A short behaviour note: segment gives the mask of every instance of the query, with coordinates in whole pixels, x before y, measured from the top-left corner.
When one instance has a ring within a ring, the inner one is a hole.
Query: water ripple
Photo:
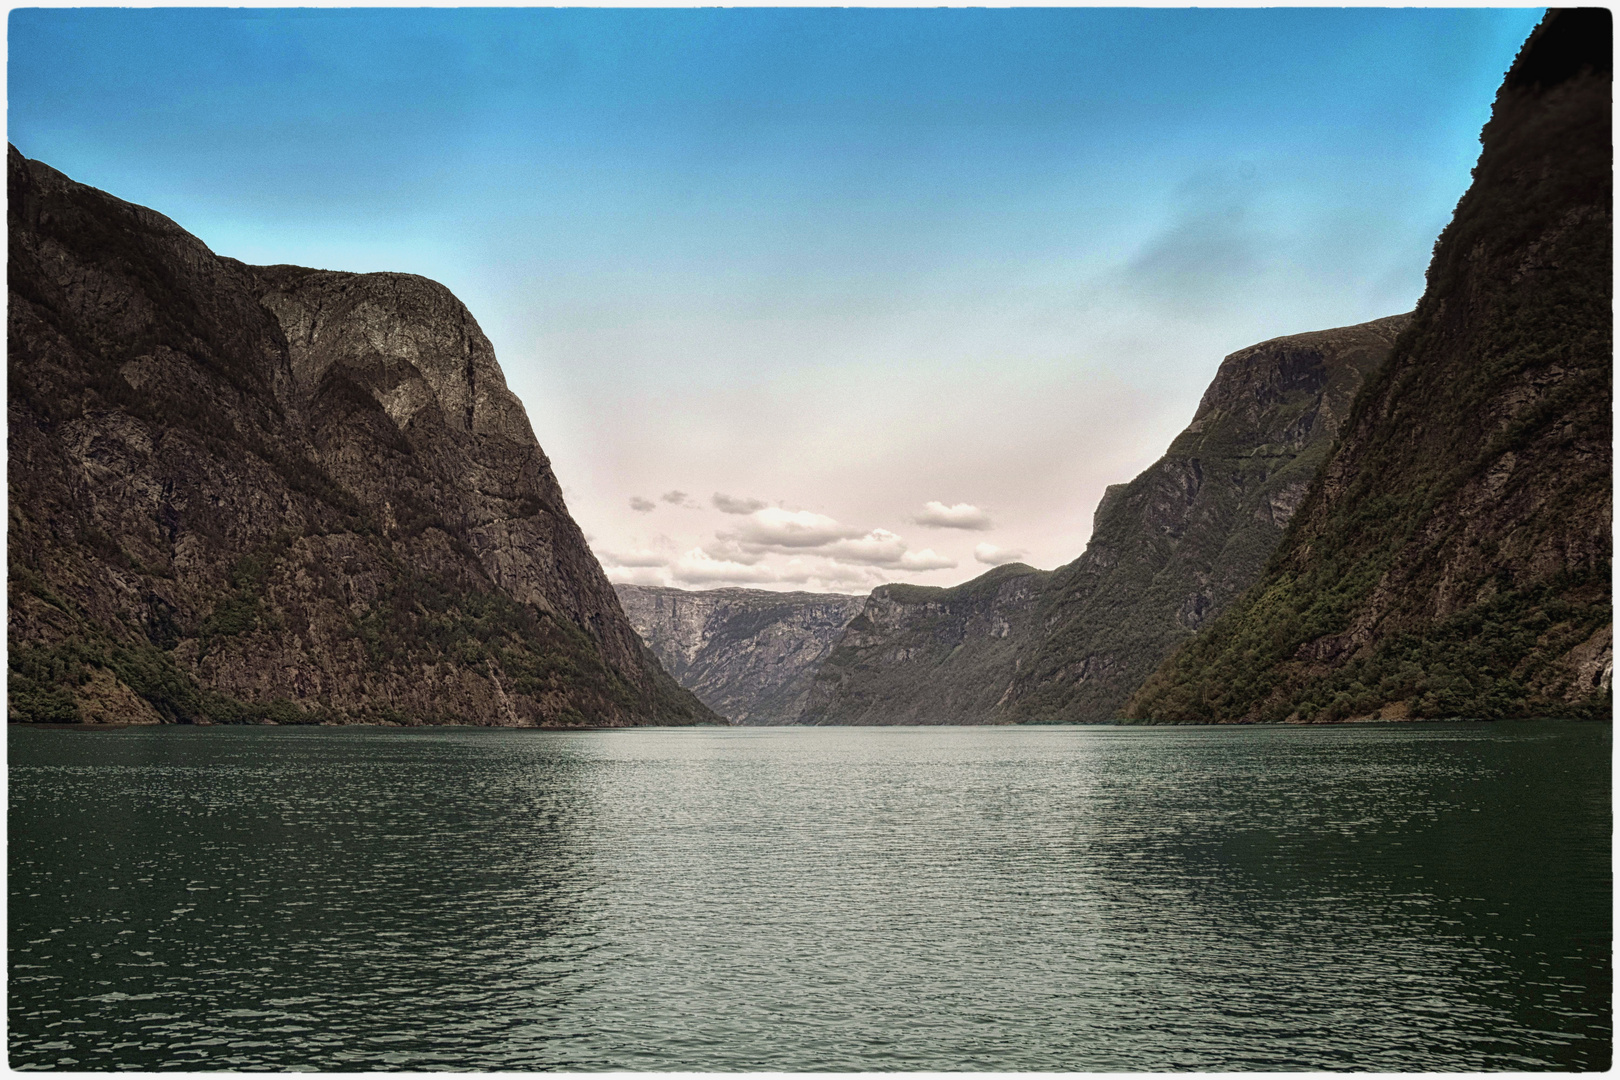
[[[1607,1068],[1611,1053],[1609,728],[1541,723],[1284,729],[655,729],[609,732],[173,729],[89,733],[10,729],[10,1062],[16,1068],[1159,1070]]]

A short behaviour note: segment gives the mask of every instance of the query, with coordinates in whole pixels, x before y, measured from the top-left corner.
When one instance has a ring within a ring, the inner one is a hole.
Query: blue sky
[[[18,9],[9,14],[8,138],[30,157],[173,218],[219,252],[253,262],[422,273],[452,287],[488,333],[583,526],[613,577],[696,586],[725,583],[863,591],[882,579],[954,584],[1013,552],[1049,568],[1081,553],[1101,490],[1149,465],[1187,421],[1223,354],[1266,338],[1390,315],[1416,303],[1433,241],[1467,184],[1496,85],[1543,9],[729,9]]]

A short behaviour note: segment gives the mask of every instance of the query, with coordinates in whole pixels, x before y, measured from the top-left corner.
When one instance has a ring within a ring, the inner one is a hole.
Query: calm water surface
[[[622,1069],[776,1070],[1467,1069],[1606,1068],[1611,1058],[1610,753],[1608,726],[1523,723],[1280,729],[1158,728],[657,729],[580,733],[452,729],[134,729],[98,733],[10,728],[9,1061],[15,1068]]]

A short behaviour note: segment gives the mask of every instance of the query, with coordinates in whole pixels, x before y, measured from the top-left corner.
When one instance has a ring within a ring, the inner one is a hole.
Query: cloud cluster
[[[777,553],[813,554],[836,563],[900,570],[920,571],[950,568],[957,565],[955,560],[928,549],[913,552],[899,535],[881,528],[866,531],[843,525],[831,517],[809,511],[791,511],[781,508],[767,507],[748,514],[734,531],[716,534],[716,541],[733,559]]]
[[[817,583],[823,587],[858,586],[864,589],[886,581],[883,571],[925,572],[956,567],[957,561],[928,547],[913,551],[901,536],[882,528],[864,530],[842,524],[832,517],[811,511],[772,507],[753,499],[740,499],[715,493],[714,507],[739,518],[732,528],[715,533],[710,541],[680,553],[663,537],[664,550],[604,551],[598,552],[613,581],[683,585]],[[669,492],[662,498],[673,505],[688,505],[682,492]]]
[[[736,541],[746,549],[791,551],[824,547],[835,542],[862,536],[861,530],[848,528],[830,517],[809,511],[791,511],[778,507],[768,507],[750,512],[733,532],[717,534],[720,539]]]
[[[761,500],[749,497],[738,498],[719,492],[715,492],[712,497],[712,505],[724,513],[736,515],[746,515],[765,508],[768,504]]]
[[[696,585],[726,583],[771,583],[783,580],[779,572],[757,564],[746,564],[724,559],[716,559],[701,548],[695,548],[668,562],[672,579],[678,583]]]
[[[993,529],[993,523],[985,511],[969,503],[960,503],[948,506],[938,501],[929,501],[922,512],[913,518],[914,523],[928,527],[983,531]]]
[[[667,553],[642,549],[625,552],[618,552],[603,550],[599,552],[599,559],[606,565],[624,568],[656,568],[665,566],[670,559]]]
[[[957,564],[955,560],[939,554],[928,548],[912,552],[898,535],[883,529],[876,529],[858,538],[841,540],[829,545],[826,550],[831,557],[839,561],[895,569],[918,571],[954,568]]]
[[[823,589],[845,589],[853,587],[863,593],[886,579],[874,568],[845,566],[829,560],[793,558],[778,566],[767,566],[759,562],[741,562],[717,556],[700,546],[674,556],[665,555],[654,565],[645,565],[635,558],[624,559],[612,553],[602,553],[607,577],[617,583],[695,587],[719,585],[752,585],[785,584],[818,586]]]
[[[670,490],[659,496],[659,502],[686,509],[701,509],[701,505],[692,499],[688,493],[680,490]],[[657,508],[657,503],[640,495],[633,495],[628,500],[630,508],[639,513],[649,513]]]
[[[1024,549],[1004,549],[988,543],[981,543],[975,546],[974,554],[975,560],[983,564],[994,566],[1022,560],[1028,555]]]

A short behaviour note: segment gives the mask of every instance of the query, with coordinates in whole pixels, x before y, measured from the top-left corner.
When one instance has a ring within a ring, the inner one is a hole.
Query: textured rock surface
[[[1037,624],[1032,617],[1051,574],[1020,564],[1006,564],[958,587],[942,588],[898,584],[878,587],[816,672],[800,723],[816,724],[923,724],[1008,722],[1011,718],[996,709],[1021,651]]]
[[[867,598],[855,595],[768,591],[733,588],[698,591],[621,584],[614,586],[632,625],[669,672],[711,709],[737,724],[784,724],[800,722],[813,670],[829,651],[835,639],[861,610]]]
[[[1243,602],[1165,665],[1132,700],[1133,715],[1157,721],[1339,720],[1359,716],[1609,716],[1612,661],[1612,16],[1601,8],[1551,12],[1521,52],[1498,95],[1472,185],[1436,246],[1424,297],[1388,364],[1358,400],[1340,447],[1326,464],[1269,571]]]
[[[1085,554],[1056,572],[1042,599],[1038,634],[1009,683],[1003,708],[1020,720],[1092,721],[1118,718],[1126,699],[1171,651],[1224,609],[1259,577],[1332,445],[1363,382],[1385,361],[1408,314],[1351,327],[1279,338],[1227,356],[1189,425],[1159,462],[1102,502]]]
[[[9,622],[11,718],[28,720],[315,721],[449,722],[520,725],[701,722],[715,718],[662,671],[638,639],[566,507],[551,469],[476,322],[446,288],[416,276],[250,267],[218,256],[166,218],[82,185],[9,151]]]
[[[1128,696],[1171,650],[1221,610],[1258,577],[1333,442],[1362,381],[1383,362],[1408,315],[1356,326],[1279,338],[1227,356],[1189,425],[1160,460],[1131,482],[1110,487],[1096,510],[1092,539],[1079,560],[1046,574],[1020,566],[1002,567],[951,590],[889,585],[878,590],[820,668],[805,714],[812,723],[984,723],[1112,720]]]

